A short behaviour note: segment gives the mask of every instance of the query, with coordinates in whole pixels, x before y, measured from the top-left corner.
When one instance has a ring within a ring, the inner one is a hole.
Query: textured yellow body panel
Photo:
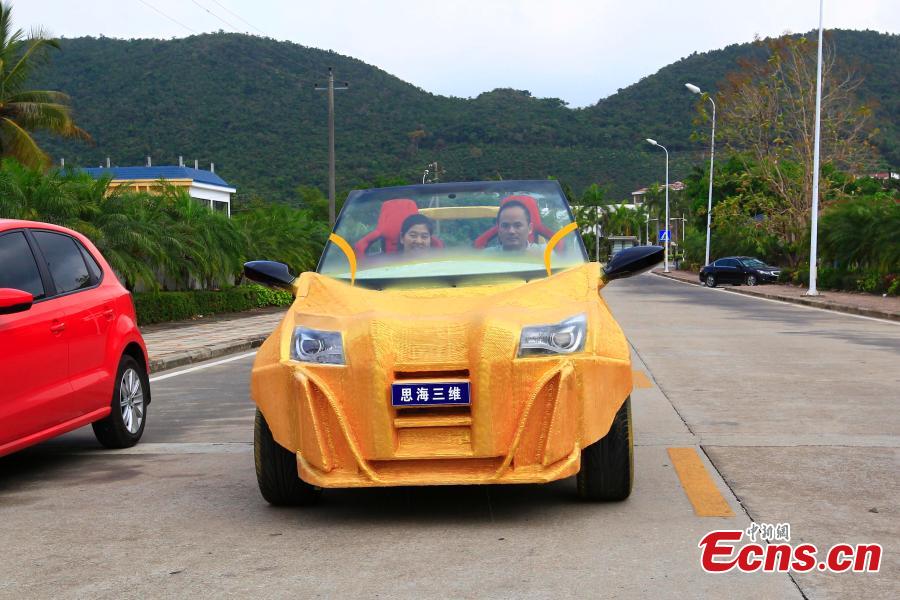
[[[279,444],[297,453],[299,474],[305,481],[324,487],[547,482],[577,473],[581,449],[606,435],[615,414],[633,388],[628,344],[598,292],[602,284],[598,265],[592,263],[534,281],[450,288],[367,290],[313,273],[304,273],[295,284],[296,300],[279,327],[259,350],[252,374],[251,393]],[[589,319],[584,351],[575,354],[516,358],[522,326],[553,323],[584,312]],[[471,407],[393,408],[389,394],[394,381],[455,381],[470,381]],[[295,325],[342,332],[346,365],[322,365],[291,361],[290,342]]]

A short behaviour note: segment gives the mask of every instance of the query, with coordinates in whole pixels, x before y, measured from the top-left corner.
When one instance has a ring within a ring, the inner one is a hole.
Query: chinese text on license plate
[[[470,390],[468,381],[442,382],[405,382],[392,384],[392,405],[396,407],[440,405],[462,405],[466,406],[470,404]]]

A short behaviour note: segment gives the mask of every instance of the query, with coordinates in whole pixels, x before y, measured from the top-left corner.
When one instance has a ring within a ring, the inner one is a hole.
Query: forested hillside
[[[427,164],[437,159],[447,170],[447,179],[520,178],[557,177],[578,191],[593,182],[608,186],[614,197],[623,196],[637,187],[662,179],[662,154],[642,141],[653,136],[672,150],[672,179],[684,177],[704,145],[691,139],[696,98],[682,87],[688,80],[709,91],[737,66],[738,59],[764,50],[748,43],[685,58],[585,109],[569,109],[561,100],[532,98],[526,91],[495,90],[471,99],[443,97],[426,92],[361,61],[331,52],[258,37],[219,33],[169,40],[65,39],[34,87],[63,90],[72,96],[76,119],[94,137],[95,145],[41,138],[43,146],[57,159],[65,156],[67,165],[97,166],[109,155],[117,165],[142,164],[148,154],[156,164],[174,164],[180,155],[207,168],[209,163],[245,197],[256,195],[269,200],[293,199],[297,185],[327,186],[326,97],[312,86],[325,81],[328,66],[334,66],[337,79],[350,81],[351,89],[336,93],[338,190],[346,190],[378,177],[397,176],[416,181]],[[900,166],[899,86],[900,36],[871,32],[836,31],[832,38],[842,59],[858,66],[867,77],[860,94],[876,101],[877,142],[884,165]]]

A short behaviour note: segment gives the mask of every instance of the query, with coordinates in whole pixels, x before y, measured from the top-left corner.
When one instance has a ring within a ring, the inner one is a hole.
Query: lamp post
[[[713,109],[712,118],[711,149],[710,159],[709,182],[708,203],[707,222],[706,239],[705,264],[708,265],[710,260],[710,242],[711,220],[713,181],[713,173],[715,134],[716,105],[711,96],[710,94],[706,96],[712,104]],[[685,87],[695,94],[703,94],[700,88],[690,83],[686,83]]]
[[[819,25],[817,56],[817,73],[816,96],[815,127],[813,167],[811,241],[810,251],[809,288],[804,295],[811,296],[819,296],[816,286],[817,272],[817,230],[819,195],[820,131],[822,76],[823,19],[823,8],[824,0],[820,0]]]
[[[646,137],[647,142],[664,150],[666,158],[665,167],[665,226],[664,230],[666,235],[664,251],[664,272],[669,274],[669,240],[670,236],[669,219],[669,179],[668,175],[669,169],[669,161],[668,152],[666,148],[655,140]]]

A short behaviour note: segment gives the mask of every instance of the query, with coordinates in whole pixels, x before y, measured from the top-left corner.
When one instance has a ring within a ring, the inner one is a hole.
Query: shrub
[[[235,312],[270,306],[289,306],[293,301],[293,296],[289,291],[272,289],[253,284],[215,291],[158,292],[137,293],[133,296],[139,325],[187,319],[198,316],[227,312]]]

